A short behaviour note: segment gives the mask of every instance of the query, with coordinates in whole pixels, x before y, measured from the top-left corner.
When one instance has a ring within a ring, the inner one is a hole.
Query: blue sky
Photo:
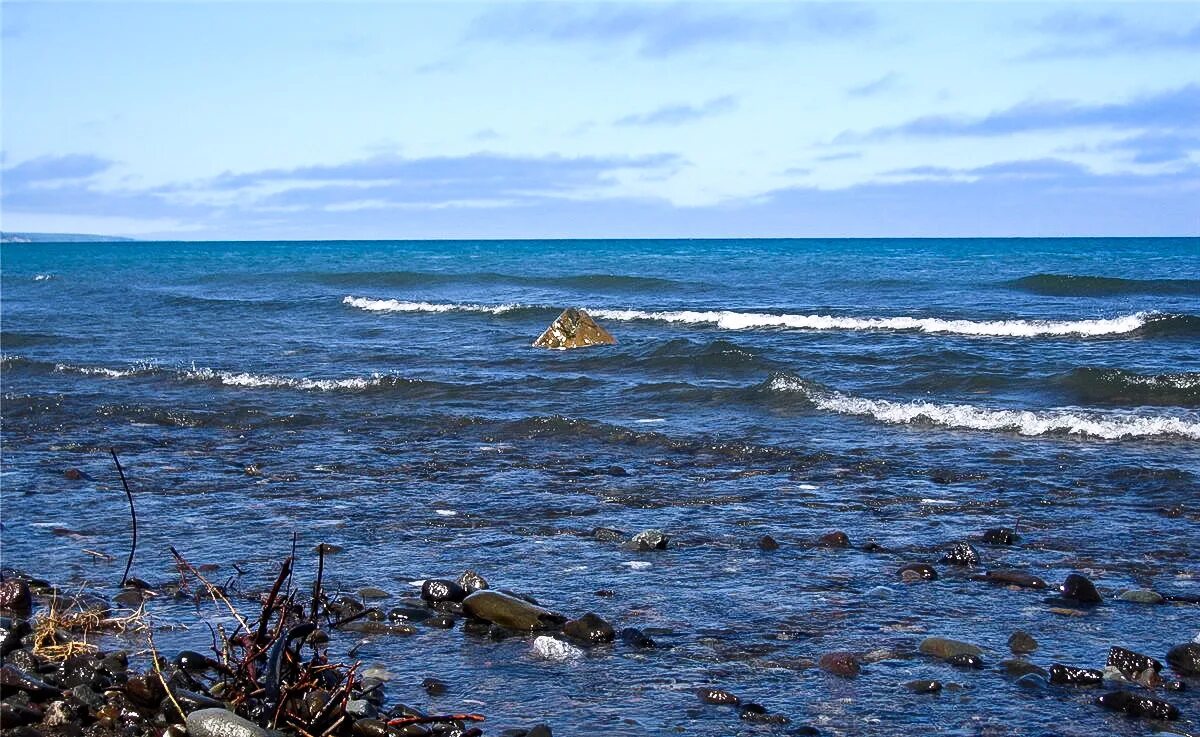
[[[97,233],[179,239],[574,237],[1200,235],[1200,3],[619,3],[349,3],[3,2],[1,222],[5,230]]]

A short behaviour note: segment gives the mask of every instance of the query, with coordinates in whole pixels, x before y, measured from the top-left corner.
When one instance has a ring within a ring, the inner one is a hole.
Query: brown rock
[[[843,678],[852,678],[858,675],[861,670],[858,660],[854,654],[846,652],[831,652],[821,656],[817,662],[820,669]]]
[[[567,308],[532,345],[538,347],[561,350],[599,345],[614,345],[616,341],[611,334],[601,327],[583,310],[576,308]]]

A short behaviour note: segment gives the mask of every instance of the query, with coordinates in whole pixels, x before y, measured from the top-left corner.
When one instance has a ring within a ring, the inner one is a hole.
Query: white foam
[[[209,368],[200,368],[185,372],[185,378],[206,381],[219,381],[222,385],[246,388],[289,388],[312,391],[358,390],[382,385],[386,381],[396,379],[392,375],[375,373],[366,378],[356,377],[344,379],[315,379],[256,374],[241,372],[220,371]]]
[[[652,563],[645,561],[626,561],[621,564],[628,567],[632,570],[639,571],[648,569],[652,567]]]
[[[401,312],[421,312],[434,313],[457,312],[473,312],[499,314],[523,308],[521,304],[505,304],[493,306],[474,304],[438,303],[403,301],[393,299],[379,300],[350,296],[346,296],[342,303],[368,311]]]
[[[842,414],[865,416],[890,424],[929,423],[950,428],[1015,432],[1027,436],[1054,434],[1078,435],[1111,440],[1133,438],[1172,436],[1200,441],[1200,421],[1177,416],[1087,411],[1075,409],[1023,410],[990,409],[967,404],[935,403],[923,401],[901,402],[863,398],[811,387],[802,381],[785,377],[775,377],[768,386],[775,391],[795,391],[801,393],[818,408]]]
[[[1076,335],[1091,336],[1128,333],[1143,327],[1152,313],[1143,312],[1107,319],[1058,321],[1022,320],[977,321],[956,319],[900,317],[882,318],[856,318],[825,315],[777,314],[725,311],[654,311],[595,309],[588,312],[596,318],[622,321],[650,320],[691,324],[710,324],[725,330],[743,330],[768,327],[815,330],[885,330],[984,336],[1000,336],[1023,337]]]
[[[77,366],[69,364],[59,363],[55,365],[55,371],[61,373],[73,373],[91,376],[100,376],[108,378],[123,378],[154,370],[157,364],[151,362],[143,362],[135,364],[128,369],[113,369],[105,367],[99,367]]]
[[[583,651],[579,648],[549,636],[542,635],[534,639],[532,646],[534,654],[545,659],[559,661],[569,661],[576,660],[583,656]]]
[[[47,281],[55,277],[51,274],[38,274],[34,277],[34,281]]]
[[[435,509],[434,511],[436,515],[450,517],[457,516],[458,512],[453,510],[443,509]]]

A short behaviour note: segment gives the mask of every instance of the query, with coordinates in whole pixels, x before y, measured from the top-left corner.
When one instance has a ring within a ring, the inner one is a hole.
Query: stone
[[[660,530],[654,529],[650,529],[638,533],[632,537],[627,545],[631,549],[639,551],[664,550],[668,547],[669,537]]]
[[[1187,643],[1172,648],[1167,654],[1166,659],[1168,664],[1178,673],[1185,676],[1200,676],[1200,644],[1194,643]]]
[[[943,659],[948,664],[955,667],[977,670],[983,668],[983,662],[980,656],[976,654],[966,653],[959,653]]]
[[[980,557],[978,552],[967,542],[962,541],[954,543],[940,561],[943,563],[960,566],[974,566],[980,564]]]
[[[844,678],[853,678],[860,674],[861,667],[855,654],[847,652],[832,652],[821,655],[818,660],[817,667],[826,672]]]
[[[421,598],[427,602],[434,603],[450,601],[455,602],[462,602],[466,597],[468,592],[464,588],[454,581],[435,579],[430,579],[423,582],[421,590]]]
[[[699,700],[707,704],[720,705],[728,705],[735,706],[740,705],[741,701],[739,697],[730,692],[721,689],[711,688],[699,688],[696,693]]]
[[[517,632],[529,632],[560,629],[565,620],[562,616],[519,598],[488,589],[471,593],[463,602],[464,613],[475,619],[481,619]]]
[[[1086,686],[1098,685],[1103,682],[1104,676],[1102,671],[1094,669],[1072,667],[1061,664],[1053,664],[1049,672],[1049,679],[1052,684]]]
[[[761,550],[768,552],[778,550],[780,546],[778,542],[770,535],[764,535],[757,541],[757,547]]]
[[[1018,679],[1023,676],[1032,673],[1044,678],[1048,678],[1049,674],[1046,670],[1024,659],[1007,659],[1000,662],[999,666],[1009,677]]]
[[[1015,654],[1027,654],[1036,651],[1038,647],[1038,643],[1029,633],[1018,630],[1013,633],[1008,640],[1008,644],[1011,651]]]
[[[1124,679],[1146,685],[1156,685],[1155,679],[1164,666],[1160,661],[1124,648],[1113,646],[1110,650],[1106,664],[1106,670],[1113,669]]]
[[[1045,677],[1037,673],[1027,673],[1016,680],[1015,683],[1019,688],[1032,691],[1046,691],[1050,688],[1050,684]]]
[[[739,715],[742,720],[763,724],[767,724],[780,725],[789,723],[790,719],[783,715],[769,713],[766,708],[759,704],[755,703],[746,703],[741,705]]]
[[[1144,717],[1165,720],[1174,720],[1179,718],[1180,714],[1177,708],[1165,701],[1124,691],[1115,691],[1103,695],[1098,698],[1096,703],[1105,709],[1123,712],[1133,717]]]
[[[1066,579],[1060,588],[1061,598],[1074,604],[1093,605],[1102,603],[1102,600],[1093,583],[1088,579],[1080,574],[1072,573]]]
[[[391,594],[379,588],[371,586],[367,586],[362,588],[357,592],[359,597],[364,600],[379,599],[385,599],[390,598]]]
[[[422,683],[422,687],[430,696],[439,696],[445,694],[449,688],[445,682],[437,678],[431,677],[426,677]]]
[[[313,548],[313,552],[316,553],[326,555],[339,553],[343,551],[344,547],[331,543],[326,543],[322,542]]]
[[[575,660],[582,657],[584,651],[568,643],[550,636],[542,635],[535,638],[532,645],[533,652],[537,656],[548,660],[563,661]]]
[[[912,563],[904,566],[897,571],[902,580],[909,582],[937,580],[938,575],[935,569],[930,565],[923,563]]]
[[[488,582],[479,574],[473,570],[467,570],[457,578],[458,585],[464,589],[468,594],[489,588]]]
[[[593,613],[587,613],[581,617],[566,622],[563,626],[563,634],[570,638],[579,642],[591,645],[609,643],[615,639],[615,633],[613,627],[604,619]]]
[[[623,531],[612,528],[602,527],[593,528],[592,535],[593,538],[602,542],[622,542],[627,538],[627,534]]]
[[[926,694],[937,693],[942,690],[942,684],[936,680],[919,679],[908,682],[902,685],[908,691],[919,694]]]
[[[212,708],[195,711],[186,717],[186,726],[189,737],[268,737],[267,731],[261,727],[225,709]]]
[[[27,581],[17,578],[8,578],[0,582],[0,608],[24,613],[30,611],[32,606],[32,599],[29,585]]]
[[[993,528],[984,531],[981,537],[982,542],[992,545],[1012,545],[1017,541],[1018,537],[1014,530],[1007,528]]]
[[[643,649],[652,649],[656,647],[654,640],[639,629],[631,627],[623,629],[620,633],[620,637],[622,642],[636,648]]]
[[[1162,595],[1150,590],[1139,589],[1123,591],[1118,597],[1119,600],[1129,602],[1143,604],[1155,605],[1164,603],[1165,599]]]
[[[980,656],[984,653],[978,646],[968,643],[940,637],[927,637],[919,644],[919,651],[924,654],[940,658],[944,660],[960,655],[971,655]]]
[[[562,350],[603,345],[613,345],[617,342],[610,333],[596,323],[594,319],[583,310],[576,308],[568,308],[533,342],[532,347]]]
[[[1047,583],[1039,577],[1018,570],[1006,569],[994,569],[988,571],[982,576],[976,576],[974,580],[981,580],[989,583],[1033,589],[1044,589],[1048,587]]]
[[[839,531],[823,534],[817,541],[818,546],[833,548],[845,548],[851,545],[848,535],[845,532]]]

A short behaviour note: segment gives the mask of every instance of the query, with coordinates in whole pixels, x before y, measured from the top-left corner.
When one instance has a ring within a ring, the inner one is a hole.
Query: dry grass
[[[68,604],[64,604],[56,594],[52,597],[46,610],[35,619],[33,630],[33,653],[52,661],[61,662],[75,655],[95,653],[99,650],[94,640],[104,634],[119,634],[149,627],[144,607],[133,610],[117,610],[125,613],[115,616],[110,612],[103,612],[93,609],[85,609],[78,599],[74,599]]]

